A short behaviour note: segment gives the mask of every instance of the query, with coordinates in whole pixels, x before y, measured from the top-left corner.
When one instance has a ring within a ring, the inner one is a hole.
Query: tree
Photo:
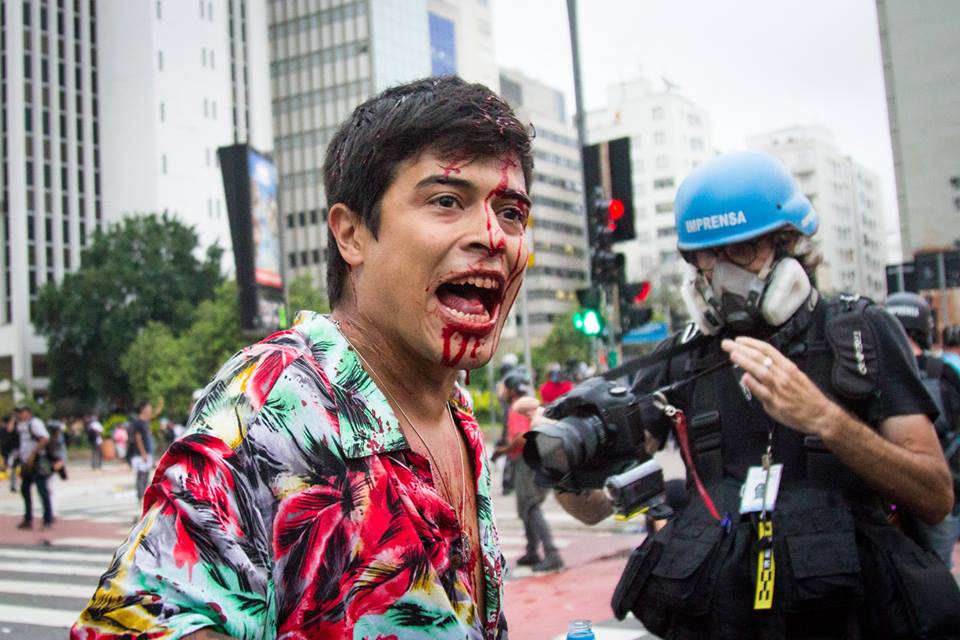
[[[551,330],[544,343],[531,351],[531,358],[534,369],[542,373],[551,362],[563,363],[568,360],[588,361],[590,357],[590,338],[581,333],[574,328],[572,320],[573,312],[557,317],[554,321]]]
[[[87,407],[102,398],[128,397],[130,389],[127,376],[117,364],[136,338],[139,330],[151,321],[163,323],[176,335],[192,323],[195,309],[203,301],[211,298],[222,277],[220,270],[221,249],[215,245],[208,248],[203,260],[197,259],[198,240],[194,229],[166,215],[151,214],[126,219],[94,235],[91,246],[84,250],[79,271],[66,275],[59,285],[50,282],[39,293],[33,311],[33,319],[38,332],[47,339],[51,397],[71,397]]]
[[[328,313],[330,308],[327,296],[321,290],[314,286],[312,277],[308,274],[302,274],[291,281],[288,287],[288,305],[291,313],[295,314],[303,309],[323,313]]]
[[[121,367],[127,375],[131,393],[135,399],[156,401],[163,397],[167,410],[174,415],[185,414],[195,387],[190,359],[182,341],[175,337],[166,325],[151,321],[138,335],[120,361]]]
[[[213,299],[202,302],[196,310],[194,321],[182,335],[180,341],[190,360],[193,379],[194,389],[205,386],[227,359],[252,340],[242,332],[239,320],[237,284],[233,281],[227,281],[220,284]]]

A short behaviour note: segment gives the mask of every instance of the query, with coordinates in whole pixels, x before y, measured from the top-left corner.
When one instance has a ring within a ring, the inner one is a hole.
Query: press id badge
[[[772,464],[769,468],[769,476],[762,466],[751,466],[748,470],[747,478],[741,488],[741,495],[740,514],[774,510],[782,474],[783,464]]]

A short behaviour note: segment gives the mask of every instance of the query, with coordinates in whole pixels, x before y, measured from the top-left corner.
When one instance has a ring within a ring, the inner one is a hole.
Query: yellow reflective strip
[[[754,610],[767,610],[772,608],[774,588],[775,565],[772,547],[758,551],[756,591],[754,605]],[[758,526],[758,539],[772,538],[772,521],[759,521]]]

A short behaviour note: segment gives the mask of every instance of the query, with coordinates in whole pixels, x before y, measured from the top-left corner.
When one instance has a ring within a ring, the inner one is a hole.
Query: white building
[[[500,70],[500,85],[503,98],[513,107],[522,121],[532,122],[536,131],[533,146],[535,169],[530,191],[533,202],[531,221],[527,231],[534,262],[527,270],[524,281],[525,297],[515,306],[512,314],[514,323],[521,305],[526,301],[530,336],[535,342],[547,336],[555,319],[567,315],[576,303],[576,289],[586,287],[589,260],[583,203],[579,147],[576,130],[566,115],[564,94],[518,72]],[[507,336],[513,335],[508,326],[505,330]]]
[[[788,128],[751,137],[747,141],[749,147],[769,152],[777,156],[787,165],[820,216],[819,231],[813,238],[824,259],[816,273],[818,289],[826,293],[854,292],[880,301],[886,295],[885,260],[886,245],[879,179],[876,174],[837,149],[832,134],[820,126]]]
[[[694,167],[714,154],[708,115],[706,111],[668,86],[665,90],[656,90],[645,78],[608,86],[606,109],[587,113],[588,143],[595,143],[629,136],[631,148],[636,239],[616,245],[616,250],[626,254],[627,281],[653,280],[656,286],[667,287],[678,284],[682,273],[682,260],[678,254],[673,204],[678,185]]]
[[[925,0],[921,2],[896,2],[876,0],[897,188],[903,258],[911,261],[917,252],[955,248],[960,242],[960,120],[958,113],[960,100],[960,3],[950,0]]]
[[[64,274],[79,267],[81,250],[88,245],[94,231],[102,225],[101,176],[97,164],[105,135],[98,97],[98,36],[99,4],[93,1],[55,2],[44,0],[2,3],[2,120],[2,203],[0,229],[0,392],[8,392],[12,381],[22,381],[35,390],[47,387],[46,344],[31,328],[30,305],[42,284],[60,281]]]
[[[196,228],[202,248],[216,242],[225,249],[224,266],[232,271],[233,260],[223,185],[215,151],[219,146],[248,142],[263,153],[273,148],[268,75],[266,0],[156,0],[152,2],[121,0],[99,0],[100,101],[103,121],[102,168],[104,184],[104,213],[109,224],[132,214],[167,211]]]
[[[455,73],[471,81],[484,82],[496,90],[497,72],[493,56],[490,10],[488,4],[471,0],[364,0],[318,3],[293,0],[275,0],[269,4],[269,32],[274,124],[284,220],[284,247],[288,277],[308,273],[318,287],[325,285],[326,203],[323,190],[322,167],[326,146],[338,126],[361,101],[392,85],[427,76]]]

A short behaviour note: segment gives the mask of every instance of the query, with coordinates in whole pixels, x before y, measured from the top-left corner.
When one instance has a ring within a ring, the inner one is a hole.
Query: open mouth
[[[440,285],[436,292],[438,299],[447,312],[466,325],[486,325],[495,320],[502,300],[503,278],[498,274],[484,275],[472,274],[453,279]]]

